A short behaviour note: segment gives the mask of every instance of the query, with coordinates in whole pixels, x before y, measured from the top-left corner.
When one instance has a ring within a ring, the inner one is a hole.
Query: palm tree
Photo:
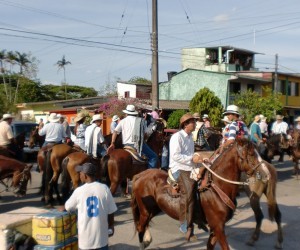
[[[66,61],[65,56],[66,55],[63,55],[62,60],[57,61],[56,65],[58,66],[58,70],[63,69],[64,75],[65,92],[65,99],[67,99],[67,86],[66,79],[65,66],[69,64],[71,64],[71,62],[70,61]]]
[[[6,72],[4,67],[4,63],[6,59],[6,50],[2,50],[1,52],[0,50],[0,72],[2,75],[2,76],[4,87],[5,92],[7,100],[8,100],[8,94],[6,80],[5,76],[5,72]]]
[[[14,103],[18,102],[17,101],[18,90],[20,82],[20,79],[23,75],[23,70],[28,68],[30,63],[31,63],[30,58],[29,60],[28,54],[24,53],[16,52],[15,59],[20,68],[19,76],[17,81],[17,85],[16,87]]]

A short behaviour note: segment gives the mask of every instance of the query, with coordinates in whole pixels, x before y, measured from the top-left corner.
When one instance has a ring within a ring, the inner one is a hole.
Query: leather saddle
[[[124,146],[124,148],[123,149],[128,152],[130,153],[134,160],[138,161],[136,162],[144,163],[146,164],[147,162],[147,158],[144,158],[139,155],[136,149],[130,146]]]

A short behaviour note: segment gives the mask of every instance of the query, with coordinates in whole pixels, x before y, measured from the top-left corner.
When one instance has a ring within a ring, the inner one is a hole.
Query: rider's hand
[[[192,159],[194,163],[202,163],[203,161],[203,157],[198,153],[194,153],[193,158]]]
[[[115,146],[116,145],[112,144],[108,147],[107,152],[107,154],[109,154],[114,150]]]

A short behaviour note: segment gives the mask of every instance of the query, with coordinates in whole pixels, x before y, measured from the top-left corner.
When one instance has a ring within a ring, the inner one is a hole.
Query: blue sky
[[[54,64],[64,56],[73,64],[66,66],[66,79],[69,84],[92,87],[100,91],[106,83],[115,82],[117,78],[126,81],[135,76],[151,79],[151,67],[150,34],[152,30],[152,0],[20,0],[0,0],[0,49],[30,53],[40,61],[39,66],[38,79],[45,84],[60,84],[63,80],[63,72],[58,70]],[[217,0],[204,1],[196,0],[158,0],[159,66],[159,81],[167,81],[167,71],[181,71],[181,47],[202,47],[222,45],[229,45],[259,52],[265,54],[256,56],[256,66],[263,70],[274,70],[275,60],[275,53],[279,55],[279,72],[300,73],[300,0],[253,0],[249,1]]]

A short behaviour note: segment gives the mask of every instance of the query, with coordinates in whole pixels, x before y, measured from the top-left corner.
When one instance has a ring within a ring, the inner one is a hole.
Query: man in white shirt
[[[181,192],[180,199],[180,209],[179,220],[181,224],[180,226],[180,230],[182,233],[186,233],[186,239],[189,240],[192,236],[193,229],[193,225],[194,199],[194,195],[193,190],[196,182],[192,179],[190,177],[191,172],[196,165],[193,161],[194,153],[194,144],[192,132],[195,130],[196,124],[195,118],[190,114],[184,114],[180,119],[180,129],[182,129],[171,136],[170,143],[170,162],[169,167],[175,180],[177,181]],[[200,225],[204,230],[208,230],[201,224]],[[201,162],[200,161],[199,157],[197,162]],[[202,214],[199,216],[202,217]]]
[[[112,138],[111,144],[108,149],[108,153],[115,148],[114,144],[119,133],[122,133],[122,141],[123,145],[131,146],[131,147],[135,148],[140,155],[143,154],[147,156],[148,160],[148,168],[156,168],[157,163],[158,161],[158,157],[156,153],[144,142],[144,135],[146,127],[146,123],[144,119],[140,117],[137,117],[138,113],[135,109],[135,105],[127,105],[126,110],[122,110],[127,116],[119,122],[113,133]]]
[[[276,115],[276,120],[272,125],[272,126],[271,130],[272,134],[287,134],[288,126],[289,125],[285,122],[283,120],[284,117],[281,115]]]
[[[106,153],[107,148],[105,142],[104,135],[103,137],[101,126],[103,118],[100,114],[97,114],[93,116],[91,123],[91,125],[86,128],[85,133],[85,144],[87,152],[88,155],[92,155],[95,158],[99,158],[103,157]]]
[[[114,235],[114,214],[117,210],[117,208],[109,188],[105,185],[95,181],[96,167],[90,163],[86,163],[76,167],[76,171],[80,173],[80,179],[85,184],[75,189],[72,195],[65,204],[65,209],[68,211],[78,210],[78,243],[80,250],[91,249],[108,250],[108,237]]]
[[[68,140],[68,139],[63,126],[59,121],[60,119],[56,113],[51,113],[48,119],[49,123],[46,123],[38,132],[40,136],[46,135],[45,136],[45,141],[43,145],[44,146],[45,146],[50,143],[59,144],[61,144],[64,139]]]

